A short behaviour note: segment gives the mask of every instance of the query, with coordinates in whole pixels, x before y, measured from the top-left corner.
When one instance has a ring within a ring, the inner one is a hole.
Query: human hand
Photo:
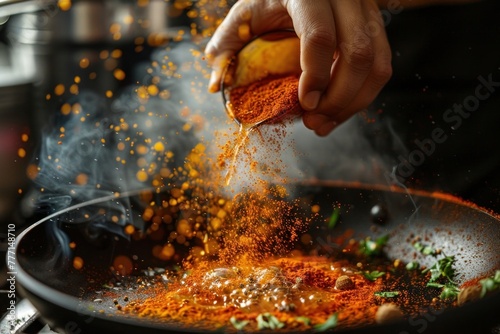
[[[357,112],[366,108],[373,101],[392,74],[391,59],[391,52],[377,4],[374,0],[240,0],[234,5],[209,42],[205,52],[213,70],[208,89],[213,93],[219,90],[223,70],[229,59],[253,37],[272,30],[293,28],[302,42],[300,60],[302,72],[299,83],[299,101],[304,110],[303,119],[304,125],[321,136],[329,134],[333,129]]]

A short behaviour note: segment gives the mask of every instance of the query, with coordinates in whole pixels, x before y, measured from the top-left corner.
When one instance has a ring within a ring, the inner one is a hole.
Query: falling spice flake
[[[73,260],[73,267],[77,270],[81,270],[83,268],[84,262],[82,258],[78,256],[75,256]]]
[[[88,68],[90,64],[90,60],[87,58],[82,58],[79,63],[80,68],[84,69]]]
[[[58,0],[58,2],[57,4],[60,10],[65,11],[67,11],[71,9],[72,4],[71,0]]]
[[[129,275],[132,273],[133,269],[133,264],[131,259],[127,256],[123,255],[116,256],[113,262],[113,267],[116,272],[123,276]]]
[[[59,84],[55,86],[54,90],[54,94],[58,96],[60,96],[64,94],[65,90],[65,86],[63,84]]]
[[[147,173],[143,170],[141,170],[137,172],[136,177],[139,182],[145,182],[147,181],[149,177]]]
[[[113,75],[117,80],[122,81],[124,80],[126,76],[125,72],[121,69],[116,69],[113,71]]]
[[[156,142],[153,147],[156,152],[161,152],[165,150],[165,145],[161,142]]]
[[[78,174],[75,180],[75,183],[78,185],[86,185],[88,183],[89,177],[88,175],[84,173],[79,173],[81,174]]]
[[[23,148],[19,148],[17,153],[19,158],[25,158],[27,154],[26,150]]]

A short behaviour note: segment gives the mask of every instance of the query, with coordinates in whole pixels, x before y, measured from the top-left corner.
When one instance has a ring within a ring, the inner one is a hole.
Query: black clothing
[[[500,0],[487,0],[473,4],[423,7],[416,9],[404,9],[401,13],[392,15],[386,27],[393,54],[393,77],[378,97],[369,113],[377,121],[364,125],[365,131],[376,150],[390,156],[396,168],[395,173],[397,180],[409,187],[449,192],[500,213]]]

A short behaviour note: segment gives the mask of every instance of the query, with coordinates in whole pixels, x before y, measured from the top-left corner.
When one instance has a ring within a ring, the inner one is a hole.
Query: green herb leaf
[[[235,328],[235,329],[239,330],[243,330],[243,328],[250,322],[246,320],[239,320],[234,316],[230,318],[230,322]]]
[[[422,252],[422,251],[424,247],[420,242],[415,242],[413,245],[413,246],[418,252]]]
[[[409,262],[406,266],[406,269],[410,271],[412,270],[416,270],[420,268],[420,264],[418,262],[414,261],[411,261],[413,262]]]
[[[499,284],[500,284],[500,270],[497,270],[493,278],[496,283]]]
[[[308,317],[302,316],[298,316],[300,317],[295,317],[295,320],[303,323],[307,326],[311,325],[310,324],[310,319]]]
[[[338,322],[338,314],[336,313],[332,315],[324,322],[325,323],[315,325],[314,328],[316,332],[322,332],[336,327]]]
[[[429,282],[433,282],[437,281],[441,277],[448,279],[449,283],[454,283],[452,279],[455,273],[453,266],[455,262],[455,256],[447,256],[435,262],[433,266],[422,271],[422,273],[431,272],[431,277]]]
[[[365,239],[360,241],[359,244],[359,251],[363,254],[369,256],[377,256],[382,254],[383,248],[386,245],[389,238],[389,235],[385,235],[378,238],[374,241],[369,237],[365,238]]]
[[[259,330],[266,329],[270,329],[272,330],[284,328],[285,324],[279,321],[276,317],[269,313],[265,313],[263,314],[259,314],[256,319],[257,321],[257,326]]]
[[[444,287],[440,296],[441,299],[449,299],[453,300],[457,299],[460,289],[454,284],[446,284]]]
[[[428,282],[426,286],[429,287],[440,288],[442,288],[446,285],[434,282]]]
[[[385,272],[375,271],[371,271],[373,272],[363,272],[362,275],[367,279],[371,281],[375,281],[376,279],[385,275]]]
[[[482,287],[481,294],[481,298],[482,298],[489,292],[495,291],[496,290],[500,288],[500,270],[497,270],[495,274],[495,275],[485,279],[480,280],[480,283]]]
[[[333,212],[328,221],[327,226],[329,229],[333,229],[335,227],[339,220],[340,216],[340,208],[338,207],[336,207]]]
[[[379,291],[374,293],[374,295],[378,297],[389,298],[393,298],[399,295],[401,293],[398,291]]]
[[[436,250],[429,246],[423,245],[423,244],[419,242],[415,242],[413,245],[414,248],[419,252],[425,255],[430,255],[434,256],[437,254]]]

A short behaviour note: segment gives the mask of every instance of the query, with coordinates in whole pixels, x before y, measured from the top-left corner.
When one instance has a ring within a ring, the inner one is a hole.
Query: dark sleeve
[[[377,121],[363,125],[374,147],[385,154],[393,165],[399,181],[411,187],[450,192],[454,194],[500,212],[500,23],[500,0],[488,0],[473,4],[429,7],[402,11],[386,20],[388,36],[393,52],[394,75],[368,113]]]

